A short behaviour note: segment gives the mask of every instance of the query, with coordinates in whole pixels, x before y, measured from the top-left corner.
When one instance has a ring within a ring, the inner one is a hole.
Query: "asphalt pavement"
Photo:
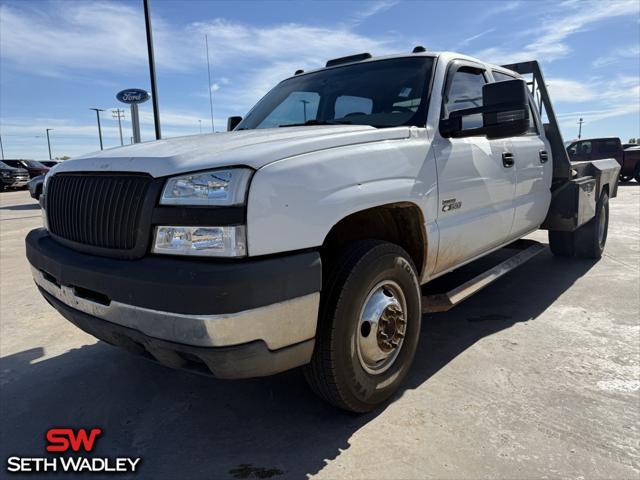
[[[388,405],[373,413],[359,416],[338,411],[319,400],[309,391],[299,370],[256,380],[226,381],[170,370],[96,340],[64,320],[39,294],[32,280],[24,249],[24,235],[42,224],[39,206],[25,191],[0,193],[0,453],[3,477],[9,455],[43,456],[46,430],[53,426],[99,427],[104,430],[94,453],[105,457],[142,457],[139,478],[167,479],[300,478],[338,479],[497,478],[595,478],[640,479],[640,184],[621,185],[618,197],[611,200],[611,222],[605,255],[600,262],[554,258],[548,250],[449,312],[425,316],[415,364],[405,386]],[[545,231],[531,237],[546,242]]]

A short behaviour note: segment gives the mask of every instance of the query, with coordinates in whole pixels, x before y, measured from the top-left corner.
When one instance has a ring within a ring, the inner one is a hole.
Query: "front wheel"
[[[357,241],[347,247],[330,272],[324,285],[315,348],[311,363],[305,367],[305,375],[310,386],[316,393],[334,406],[354,412],[367,412],[384,402],[397,390],[408,372],[414,357],[419,337],[421,318],[421,295],[416,270],[408,254],[398,245],[376,240]]]

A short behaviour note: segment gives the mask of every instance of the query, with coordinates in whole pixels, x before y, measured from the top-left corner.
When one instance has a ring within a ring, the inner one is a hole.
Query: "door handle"
[[[514,163],[514,154],[510,152],[503,152],[502,154],[502,158],[503,166],[507,168],[513,167]]]
[[[548,153],[544,150],[540,150],[539,153],[540,162],[542,163],[546,163],[548,160]]]

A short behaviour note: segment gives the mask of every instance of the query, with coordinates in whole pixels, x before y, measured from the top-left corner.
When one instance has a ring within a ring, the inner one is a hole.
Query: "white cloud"
[[[26,8],[17,9],[6,5],[0,6],[0,54],[2,59],[32,73],[57,76],[72,75],[77,71],[112,71],[122,68],[146,68],[147,57],[143,18],[141,8],[135,9],[132,4],[114,3],[94,3],[75,2],[60,4],[46,11]],[[183,53],[186,49],[181,36],[173,34],[161,18],[155,18],[154,23],[154,42],[156,49],[156,61],[164,70],[186,70],[194,59]]]
[[[522,2],[518,0],[512,1],[502,1],[494,2],[494,6],[487,8],[484,13],[480,15],[478,21],[485,21],[488,19],[501,14],[515,10],[521,6]]]
[[[246,63],[258,61],[262,62],[287,59],[307,59],[306,63],[317,67],[325,60],[346,52],[363,51],[388,51],[393,39],[376,39],[358,34],[345,27],[322,27],[291,23],[262,27],[247,25],[218,18],[211,21],[194,23],[191,27],[202,34],[207,33],[210,43],[212,56],[218,63],[231,58],[242,60]]]
[[[484,31],[464,39],[460,42],[458,44],[458,48],[463,47],[468,45],[475,40],[476,40],[482,37],[495,31],[497,29],[493,28],[491,28]]]
[[[197,32],[198,36],[208,35],[213,66],[233,63],[236,79],[231,87],[219,88],[215,102],[216,106],[231,110],[236,114],[245,112],[271,88],[283,79],[290,76],[298,69],[306,70],[322,67],[328,59],[359,52],[368,51],[375,54],[386,54],[398,49],[395,39],[384,37],[374,38],[356,33],[344,26],[332,27],[323,27],[298,24],[283,24],[261,27],[253,26],[221,19],[215,19],[208,22],[193,23],[188,30]],[[226,85],[220,78],[219,86]]]
[[[639,93],[640,91],[640,78],[632,76],[620,76],[605,79],[597,78],[581,82],[569,79],[552,77],[546,79],[546,83],[550,93],[551,98],[554,103],[577,103],[590,102],[591,104],[599,102],[604,102],[610,106],[615,107],[622,104],[629,104],[637,106],[640,101]]]
[[[565,128],[572,128],[579,117],[589,124],[593,124],[603,120],[633,114],[640,114],[640,79],[632,76],[620,76],[604,80],[600,79],[592,80],[583,84],[571,80],[554,78],[548,80],[548,84],[551,98],[554,103],[582,103],[586,105],[586,109],[580,110],[565,111],[556,114],[560,125]]]
[[[638,66],[638,59],[640,56],[640,45],[636,44],[637,45],[629,45],[625,47],[615,49],[611,51],[605,56],[599,57],[595,60],[592,65],[597,68],[604,67],[616,64],[622,61],[635,61],[636,67]]]
[[[554,102],[570,102],[574,103],[585,102],[590,102],[596,97],[596,93],[591,86],[574,80],[557,78],[550,78],[546,79],[546,83],[551,97]]]
[[[204,34],[208,35],[212,71],[217,75],[210,87],[215,93],[214,112],[217,116],[243,114],[272,87],[299,68],[308,69],[322,67],[327,59],[362,51],[383,54],[398,50],[397,37],[392,35],[373,37],[353,32],[353,25],[342,24],[323,27],[292,23],[254,26],[219,18],[183,26],[171,25],[158,14],[153,19],[158,72],[175,71],[200,75],[205,64]],[[96,86],[95,74],[136,69],[144,75],[147,63],[142,8],[133,3],[90,3],[48,3],[46,8],[19,8],[3,5],[0,11],[0,55],[4,64],[26,70],[31,74],[82,77]],[[198,117],[208,119],[210,115],[194,114],[188,119],[175,115],[169,119],[169,110],[160,106],[163,134],[171,124],[193,124],[197,130]],[[366,6],[356,16],[362,20],[392,7],[396,1],[383,1]],[[191,97],[208,99],[205,72],[202,90],[190,92]],[[225,121],[221,120],[215,122],[219,129],[224,129]],[[202,103],[202,110],[208,112],[208,104]]]
[[[508,47],[491,47],[477,52],[475,56],[500,64],[537,59],[545,61],[552,61],[569,55],[572,51],[566,41],[570,36],[588,29],[593,24],[606,19],[640,13],[640,4],[635,0],[605,1],[595,0],[597,1],[565,2],[554,9],[553,16],[535,19],[539,27],[521,33],[524,38],[534,38],[527,44],[521,47],[515,41]]]
[[[371,17],[387,10],[399,3],[399,0],[379,0],[375,1],[372,1],[366,4],[359,4],[359,11],[352,15],[349,24],[356,26],[362,23]]]

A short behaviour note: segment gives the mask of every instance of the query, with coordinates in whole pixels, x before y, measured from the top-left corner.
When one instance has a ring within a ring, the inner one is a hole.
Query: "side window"
[[[576,142],[571,144],[567,147],[567,150],[570,155],[576,155],[578,151],[578,143]]]
[[[599,153],[608,154],[613,154],[617,153],[619,149],[618,144],[616,140],[605,140],[597,143]]]
[[[506,81],[515,79],[515,77],[496,71],[492,71],[493,75],[494,78],[496,82]]]
[[[343,118],[350,114],[371,114],[373,109],[373,101],[369,98],[354,96],[345,96],[339,96],[336,100],[334,110],[334,118]]]
[[[532,104],[530,101],[528,106],[529,114],[529,126],[526,133],[533,134],[537,135],[539,133],[535,121],[534,113],[532,108]]]
[[[483,72],[473,68],[463,67],[456,71],[446,94],[444,106],[446,115],[454,111],[482,106],[482,88],[486,81]],[[463,129],[479,128],[483,125],[481,113],[476,115],[470,115],[463,118]]]
[[[592,152],[592,142],[590,141],[581,141],[579,144],[578,150],[578,154],[581,155],[590,155]]]
[[[309,92],[297,91],[290,94],[276,107],[271,112],[256,128],[274,128],[284,124],[297,124],[316,119],[320,99],[320,95],[315,92]]]

